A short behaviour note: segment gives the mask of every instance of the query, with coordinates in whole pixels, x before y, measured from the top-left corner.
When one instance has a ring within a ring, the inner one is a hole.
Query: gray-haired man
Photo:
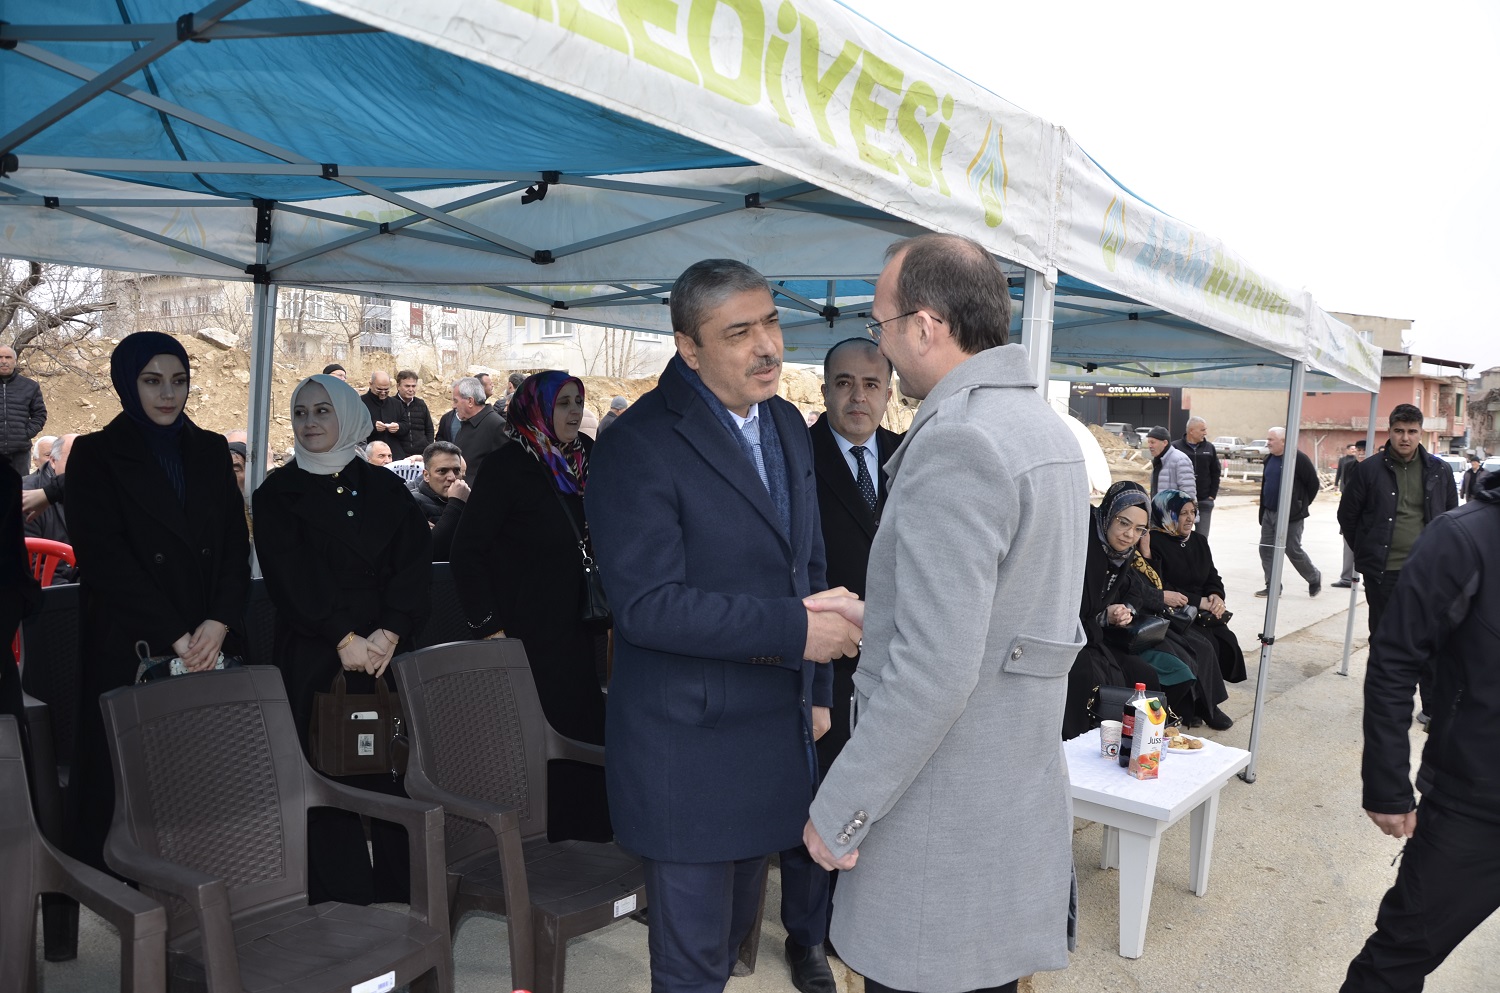
[[[505,431],[503,418],[493,408],[485,404],[485,392],[480,380],[471,376],[456,381],[452,387],[453,408],[441,418],[438,430],[439,439],[452,442],[458,446],[469,464],[475,468],[484,456],[504,445],[510,439]]]
[[[1204,538],[1208,537],[1212,514],[1222,475],[1222,465],[1216,448],[1207,438],[1207,423],[1202,417],[1193,416],[1188,419],[1183,438],[1174,443],[1174,447],[1188,456],[1192,463],[1196,486],[1198,518],[1194,529]]]

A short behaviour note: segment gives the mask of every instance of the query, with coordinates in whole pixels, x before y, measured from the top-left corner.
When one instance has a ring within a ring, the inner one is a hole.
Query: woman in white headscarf
[[[376,677],[395,689],[386,667],[398,650],[406,650],[429,610],[431,533],[421,510],[397,474],[364,463],[355,449],[371,432],[370,414],[357,393],[337,377],[315,374],[297,385],[290,400],[296,459],[269,476],[254,494],[255,545],[270,597],[276,607],[275,662],[282,671],[299,735],[306,751],[314,694],[327,689],[342,668],[349,693],[374,693]],[[309,814],[309,895],[311,902],[408,902],[409,870],[404,829],[384,822],[372,822],[373,869],[358,815],[319,807]],[[401,782],[386,774],[346,777],[339,780],[357,788],[402,795]]]

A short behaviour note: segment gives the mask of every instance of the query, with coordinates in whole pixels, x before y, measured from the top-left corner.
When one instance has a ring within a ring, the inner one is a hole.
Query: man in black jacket
[[[810,428],[821,525],[830,587],[845,587],[863,600],[870,547],[887,497],[888,478],[882,467],[901,442],[902,436],[879,426],[891,395],[891,364],[868,337],[839,341],[825,355],[822,393],[826,410]],[[783,924],[788,932],[788,953],[795,987],[802,991],[834,990],[832,974],[827,968],[823,945],[831,910],[831,898],[837,874],[814,864],[802,845],[781,854]],[[849,740],[851,702],[857,655],[833,661],[833,693],[830,729],[815,743],[821,779]]]
[[[1293,461],[1294,480],[1284,554],[1308,584],[1310,597],[1316,597],[1321,591],[1321,575],[1303,548],[1301,539],[1310,504],[1316,498],[1320,485],[1316,470],[1308,456],[1298,450]],[[1258,598],[1268,596],[1274,553],[1274,545],[1281,480],[1285,462],[1285,428],[1273,427],[1266,434],[1270,453],[1264,463],[1259,513],[1261,527],[1260,554],[1267,585],[1255,594]]]
[[[436,438],[434,423],[429,409],[425,401],[416,395],[419,381],[418,373],[409,369],[403,369],[397,372],[396,419],[399,428],[393,437],[407,458],[423,453]]]
[[[0,456],[9,462],[19,476],[24,476],[31,472],[31,441],[42,431],[47,419],[47,410],[38,383],[17,371],[17,353],[10,345],[0,345]]]
[[[360,396],[371,416],[372,430],[366,442],[383,441],[389,446],[393,460],[404,459],[408,453],[399,443],[401,404],[391,393],[391,382],[389,374],[382,370],[377,370],[371,374],[369,390]]]
[[[1500,780],[1493,767],[1500,750],[1500,648],[1500,563],[1493,552],[1500,547],[1500,473],[1481,477],[1467,506],[1439,515],[1422,532],[1400,574],[1380,628],[1372,638],[1364,691],[1363,808],[1384,834],[1408,838],[1395,882],[1380,904],[1375,931],[1349,967],[1343,992],[1420,989],[1424,980],[1471,931],[1500,907]],[[1432,719],[1416,782],[1423,799],[1417,808],[1409,775],[1412,686],[1428,669],[1434,673]]]
[[[1335,478],[1335,488],[1342,494],[1355,467],[1365,459],[1366,439],[1360,439],[1346,447],[1346,454],[1340,458]],[[1340,578],[1330,585],[1337,588],[1351,588],[1355,578],[1354,552],[1349,540],[1346,536],[1343,540],[1343,557]]]
[[[1357,465],[1346,479],[1338,511],[1340,529],[1354,551],[1356,569],[1364,579],[1371,637],[1376,633],[1383,612],[1418,534],[1430,520],[1457,506],[1457,491],[1450,468],[1441,460],[1428,454],[1419,442],[1423,418],[1420,410],[1412,404],[1398,404],[1390,414],[1387,444],[1377,453]]]
[[[22,491],[43,490],[66,472],[67,460],[77,434],[68,434],[55,440],[47,459],[36,472],[24,477],[21,484]],[[65,507],[60,503],[51,504],[25,522],[24,536],[56,541],[66,544],[72,544],[67,528]],[[52,584],[58,585],[77,581],[74,567],[64,562],[56,567]]]
[[[423,452],[424,467],[423,476],[414,493],[417,503],[421,506],[433,533],[433,562],[448,562],[453,540],[471,489],[461,477],[462,454],[453,442],[439,440],[432,443]]]
[[[1469,468],[1463,473],[1460,498],[1466,503],[1474,499],[1478,491],[1478,478],[1483,474],[1482,461],[1477,455],[1471,454],[1468,458]]]
[[[1202,417],[1193,416],[1188,419],[1183,438],[1179,439],[1174,446],[1187,455],[1192,462],[1196,487],[1196,502],[1198,517],[1194,530],[1206,540],[1209,535],[1210,522],[1222,475],[1222,465],[1216,448],[1207,438],[1207,423]]]

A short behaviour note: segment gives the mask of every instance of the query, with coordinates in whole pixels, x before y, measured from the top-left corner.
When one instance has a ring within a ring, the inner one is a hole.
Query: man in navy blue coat
[[[707,260],[689,267],[673,285],[671,311],[677,352],[658,382],[592,451],[586,498],[587,516],[616,626],[614,666],[607,707],[606,770],[611,814],[618,843],[643,858],[650,915],[650,956],[653,993],[719,993],[727,982],[736,950],[753,923],[766,856],[798,845],[818,774],[813,742],[828,728],[831,687],[830,659],[856,653],[860,630],[835,611],[810,612],[803,600],[825,589],[825,568],[810,440],[800,411],[778,396],[783,340],[773,297],[764,277],[739,261]]]

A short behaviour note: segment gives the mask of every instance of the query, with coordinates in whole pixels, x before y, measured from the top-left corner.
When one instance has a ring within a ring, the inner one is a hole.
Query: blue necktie
[[[857,473],[856,484],[862,496],[872,511],[876,508],[877,496],[865,458],[867,450],[866,446],[851,446],[850,453],[854,457],[857,467]]]

